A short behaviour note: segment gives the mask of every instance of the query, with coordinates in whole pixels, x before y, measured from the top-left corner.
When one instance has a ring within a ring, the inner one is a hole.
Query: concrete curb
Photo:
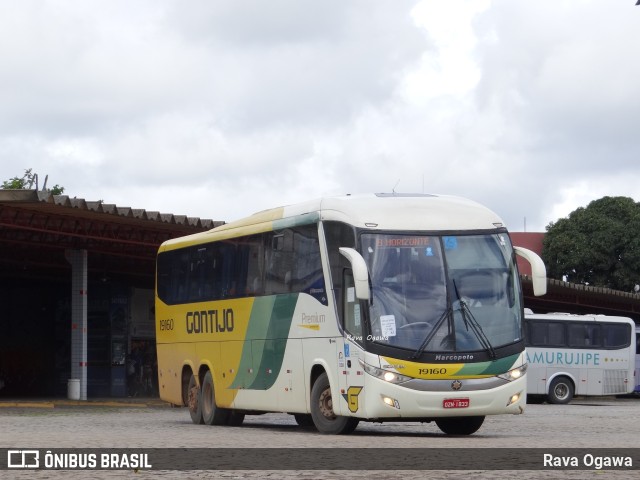
[[[70,407],[102,407],[125,408],[156,408],[169,407],[170,404],[158,399],[125,400],[107,399],[75,400],[60,399],[50,400],[26,400],[19,399],[15,400],[0,400],[0,408],[37,408],[46,409]]]
[[[54,408],[54,402],[45,402],[23,401],[0,401],[0,408]]]

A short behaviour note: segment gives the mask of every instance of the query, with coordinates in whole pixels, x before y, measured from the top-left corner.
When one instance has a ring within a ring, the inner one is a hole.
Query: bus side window
[[[173,259],[171,253],[162,252],[158,255],[157,262],[157,295],[164,303],[171,304],[174,300],[174,293],[171,287],[172,285],[172,278],[171,274],[172,262]]]
[[[547,346],[562,347],[566,345],[565,326],[559,322],[550,322],[534,319],[526,320],[527,329],[526,334],[526,340],[527,346]]]
[[[355,247],[355,234],[352,226],[339,222],[327,221],[323,223],[324,234],[326,241],[328,257],[330,269],[331,281],[337,306],[337,311],[343,316],[345,312],[344,301],[346,297],[343,293],[343,269],[351,267],[348,261],[339,251],[339,247]],[[344,325],[345,319],[341,318],[341,324]]]
[[[265,263],[264,288],[264,293],[268,295],[295,293],[306,293],[313,296],[323,304],[327,304],[324,278],[322,268],[317,224],[309,224],[285,229],[265,234],[266,241],[264,252]]]
[[[620,324],[602,324],[603,334],[603,346],[606,348],[624,348],[630,345],[631,339],[631,330],[628,325]]]
[[[293,241],[294,259],[290,275],[291,290],[295,292],[302,292],[312,296],[325,305],[327,305],[327,296],[321,258],[319,237],[317,224],[312,224],[293,228]]]
[[[268,247],[264,250],[265,258],[265,293],[268,295],[289,293],[289,288],[286,283],[286,274],[291,271],[293,259],[292,247],[288,249],[285,246],[285,232],[271,232],[266,235]]]
[[[359,300],[355,297],[355,286],[352,272],[349,270],[344,270],[343,283],[344,287],[343,292],[343,305],[344,310],[343,314],[345,330],[350,338],[358,343],[362,343],[363,331],[360,304]]]
[[[528,328],[527,345],[539,346],[546,345],[548,342],[548,332],[547,325],[548,324],[531,320],[527,322]]]
[[[566,345],[566,340],[565,327],[562,323],[554,322],[550,322],[548,325],[548,345],[561,347]]]
[[[234,275],[237,293],[238,297],[262,295],[263,265],[264,260],[263,249],[263,239],[262,234],[240,238],[236,242],[237,253],[236,258],[236,264],[234,268]]]
[[[187,287],[189,279],[189,250],[181,251],[176,252],[174,260],[174,269],[172,275],[175,279],[174,290],[174,303],[181,303],[186,302],[187,296]]]
[[[569,335],[569,346],[580,348],[597,347],[601,346],[600,325],[595,325],[583,323],[577,323],[568,325]]]

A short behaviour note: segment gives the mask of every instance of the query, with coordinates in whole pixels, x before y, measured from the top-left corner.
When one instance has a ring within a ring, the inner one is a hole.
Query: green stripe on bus
[[[269,323],[276,297],[272,296],[267,296],[263,297],[256,297],[253,304],[242,348],[242,354],[236,375],[232,383],[229,388],[233,389],[242,388],[248,388],[253,382],[258,372],[254,369],[253,358],[256,348],[260,345],[254,345],[252,339],[263,339],[267,337]]]
[[[229,388],[234,389],[242,388],[249,389],[266,390],[272,386],[280,371],[292,320],[294,310],[297,303],[298,293],[294,294],[262,297],[257,297],[254,301],[250,317],[239,366],[234,379]]]
[[[472,364],[465,364],[463,368],[455,376],[474,375],[498,375],[509,371],[517,360],[520,354],[516,354],[494,361],[484,362]]]
[[[273,308],[268,330],[267,337],[262,346],[262,353],[257,377],[249,388],[254,389],[265,390],[271,388],[275,382],[280,372],[295,308],[298,300],[298,293],[294,294],[277,296]]]

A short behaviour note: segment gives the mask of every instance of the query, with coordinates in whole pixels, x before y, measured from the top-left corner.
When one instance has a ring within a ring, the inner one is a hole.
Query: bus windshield
[[[372,299],[370,303],[370,341],[414,351],[415,359],[424,351],[439,353],[485,351],[492,357],[496,357],[494,349],[522,340],[521,308],[517,273],[511,244],[508,235],[503,233],[466,235],[433,236],[409,234],[376,234],[361,235],[362,254],[369,268],[372,290]]]

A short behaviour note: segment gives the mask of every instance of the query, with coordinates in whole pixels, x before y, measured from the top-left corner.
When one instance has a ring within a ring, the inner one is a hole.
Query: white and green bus
[[[576,396],[604,396],[630,394],[635,390],[636,340],[635,336],[636,326],[632,319],[625,317],[598,315],[579,315],[563,313],[536,314],[526,310],[525,321],[525,334],[527,349],[528,377],[528,393],[532,401],[544,399],[553,404],[567,404]]]
[[[535,253],[513,246],[501,219],[483,206],[462,198],[434,195],[371,194],[325,198],[298,205],[268,210],[206,232],[164,242],[157,256],[156,321],[160,397],[176,405],[187,405],[194,423],[240,425],[246,415],[277,411],[292,414],[300,425],[330,434],[351,433],[360,421],[433,421],[447,434],[472,434],[481,426],[486,415],[522,413],[526,402],[526,367],[521,287],[514,252],[531,262],[534,294],[543,294],[546,288],[545,266]]]

